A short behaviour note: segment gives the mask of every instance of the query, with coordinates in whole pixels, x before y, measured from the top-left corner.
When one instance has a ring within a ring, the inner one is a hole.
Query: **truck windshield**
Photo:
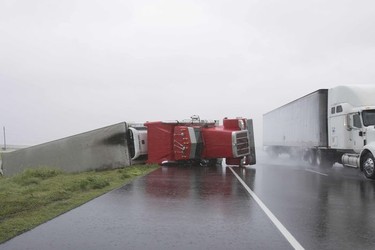
[[[364,125],[367,126],[375,125],[375,110],[367,110],[362,112],[362,116]]]

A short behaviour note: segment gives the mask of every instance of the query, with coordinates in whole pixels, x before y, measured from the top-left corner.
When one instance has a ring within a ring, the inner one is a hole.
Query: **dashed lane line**
[[[229,167],[229,168],[238,180],[244,187],[248,192],[250,195],[257,203],[265,213],[278,229],[286,239],[292,246],[295,249],[301,250],[304,249],[302,246],[293,236],[281,223],[276,217],[265,205],[260,199],[247,185],[238,175],[232,168],[233,167]]]
[[[305,169],[306,171],[314,173],[325,176],[328,176],[328,174],[323,173],[309,169]]]

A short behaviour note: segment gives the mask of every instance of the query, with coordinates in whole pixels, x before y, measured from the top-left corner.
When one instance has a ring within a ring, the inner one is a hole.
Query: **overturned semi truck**
[[[241,166],[248,165],[252,165],[256,163],[255,147],[252,120],[241,118],[229,119],[224,117],[222,126],[218,121],[201,120],[198,116],[193,116],[190,120],[174,121],[164,121],[146,122],[143,126],[137,125],[129,127],[128,141],[130,154],[133,161],[144,159],[147,163],[162,164],[197,163],[201,165],[214,165],[220,160],[225,158],[227,165],[236,165]]]
[[[227,165],[250,165],[256,163],[252,120],[242,118],[230,119],[225,118],[222,125],[217,121],[200,120],[198,116],[193,116],[191,120],[173,121],[161,121],[141,123],[123,122],[83,133],[7,153],[2,154],[2,160],[1,171],[4,175],[9,176],[21,172],[25,169],[43,166],[59,168],[67,172],[79,172],[91,170],[111,169],[138,164],[151,163],[149,164],[196,163],[203,165],[214,164],[225,157]]]

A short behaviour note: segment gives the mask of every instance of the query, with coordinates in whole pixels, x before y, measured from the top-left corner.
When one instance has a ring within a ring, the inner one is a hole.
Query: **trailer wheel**
[[[323,150],[318,149],[316,153],[316,157],[315,160],[316,158],[315,162],[316,160],[316,165],[321,166],[325,165],[325,157],[322,151]]]
[[[307,153],[307,160],[310,165],[315,165],[316,163],[316,152],[313,150],[309,150]]]
[[[375,179],[375,160],[372,154],[371,153],[367,153],[364,157],[362,163],[362,168],[364,173],[367,178],[371,179]]]

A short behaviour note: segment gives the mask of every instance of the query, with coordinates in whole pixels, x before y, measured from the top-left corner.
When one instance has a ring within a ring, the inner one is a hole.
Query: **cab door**
[[[361,115],[357,112],[358,113],[352,113],[348,114],[348,123],[350,132],[349,135],[349,143],[354,151],[358,153],[361,151],[364,146],[364,135],[362,122],[360,116]]]

